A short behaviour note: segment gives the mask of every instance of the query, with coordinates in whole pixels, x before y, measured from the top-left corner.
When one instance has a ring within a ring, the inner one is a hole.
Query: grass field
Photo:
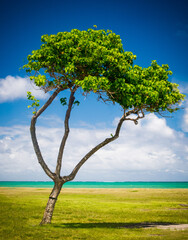
[[[51,225],[39,226],[48,197],[51,189],[23,188],[0,188],[0,222],[1,228],[0,235],[0,239],[4,240],[23,239],[33,239],[37,240],[56,239],[66,240],[81,239],[113,240],[124,239],[161,239],[166,240],[170,239],[179,240],[188,240],[188,230],[180,230],[158,229],[157,225],[188,224],[188,189],[175,189],[171,190],[161,189],[67,189],[63,189],[58,199],[54,213]],[[156,226],[151,228],[151,224]]]

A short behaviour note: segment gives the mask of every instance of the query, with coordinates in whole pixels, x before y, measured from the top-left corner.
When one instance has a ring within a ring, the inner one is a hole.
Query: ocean
[[[180,188],[187,189],[188,187],[188,182],[78,182],[74,181],[72,182],[68,182],[62,187],[69,188],[144,188],[163,189],[176,189]],[[22,187],[43,188],[52,188],[53,186],[53,182],[47,181],[46,182],[42,181],[0,181],[0,187]]]

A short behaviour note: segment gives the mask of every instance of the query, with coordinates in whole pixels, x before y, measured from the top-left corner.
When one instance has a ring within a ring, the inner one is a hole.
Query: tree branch
[[[144,114],[142,110],[141,109],[142,115],[141,117],[139,114],[139,110],[138,109],[135,109],[131,110],[127,111],[129,112],[124,113],[120,120],[119,121],[114,135],[111,136],[113,137],[107,138],[96,146],[85,155],[76,166],[70,174],[71,175],[65,176],[63,178],[65,182],[70,181],[74,179],[77,173],[81,167],[93,154],[106,145],[111,142],[115,140],[119,137],[119,135],[122,125],[125,120],[130,120],[137,121],[137,119],[145,117],[144,116]],[[134,113],[135,113],[139,116],[137,118],[133,120],[134,119],[129,119],[126,117]]]
[[[127,115],[126,113],[125,120],[129,120],[134,121],[134,122],[137,126],[138,122],[138,119],[144,118],[145,115],[144,114],[143,109],[134,109],[128,112],[129,113],[130,112],[134,114],[137,114],[137,117],[135,118],[127,118],[128,115],[131,115],[129,114]],[[140,117],[139,111],[141,111],[142,115]]]
[[[119,133],[123,122],[125,119],[124,115],[119,121],[119,122],[116,129],[115,135],[109,138],[107,138],[99,144],[86,154],[76,166],[73,170],[70,175],[64,177],[65,181],[70,181],[74,179],[77,173],[81,167],[88,159],[89,158],[96,152],[103,147],[109,143],[115,140],[119,137]]]
[[[35,115],[34,114],[31,120],[30,130],[32,141],[36,155],[37,155],[38,161],[47,175],[53,180],[55,180],[55,174],[51,172],[51,171],[47,165],[46,164],[42,156],[37,139],[36,135],[36,131],[35,127],[37,119],[42,113],[52,102],[58,94],[58,93],[63,90],[60,88],[58,88],[51,96],[45,104],[37,111]]]
[[[58,177],[60,177],[60,173],[61,169],[62,161],[63,154],[66,141],[69,134],[69,121],[70,115],[75,98],[74,96],[75,90],[72,90],[70,96],[69,101],[68,108],[66,112],[65,118],[64,125],[65,130],[64,135],[61,142],[58,155],[56,167],[56,171],[55,172]]]

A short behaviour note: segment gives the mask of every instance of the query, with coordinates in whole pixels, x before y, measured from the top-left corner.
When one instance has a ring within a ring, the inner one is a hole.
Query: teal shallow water
[[[188,187],[188,182],[69,182],[65,184],[64,185],[65,188],[147,188],[166,189],[173,189],[182,188],[187,189]],[[23,187],[44,188],[49,188],[53,187],[53,182],[46,182],[38,181],[40,182],[34,181],[0,181],[0,187]]]

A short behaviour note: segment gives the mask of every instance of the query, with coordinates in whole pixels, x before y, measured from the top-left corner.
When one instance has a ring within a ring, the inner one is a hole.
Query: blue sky
[[[146,67],[155,59],[160,64],[169,64],[173,74],[169,81],[179,83],[181,92],[187,95],[188,91],[188,68],[187,64],[188,46],[188,4],[186,0],[137,0],[133,1],[119,0],[114,1],[110,0],[82,1],[71,0],[67,1],[19,1],[3,1],[1,2],[0,17],[1,27],[0,50],[1,55],[0,62],[0,154],[1,180],[48,180],[39,165],[33,151],[28,130],[31,116],[31,111],[27,109],[26,91],[31,89],[43,104],[47,96],[34,89],[28,81],[26,73],[19,69],[27,60],[27,56],[31,51],[40,47],[40,37],[44,34],[54,34],[76,28],[80,30],[86,30],[96,24],[101,29],[110,29],[121,36],[122,42],[125,50],[133,52],[137,57],[136,64]],[[131,123],[126,123],[118,140],[101,150],[87,162],[75,180],[112,181],[183,181],[188,180],[188,104],[186,100],[183,105],[183,109],[173,115],[173,118],[167,118],[163,119],[151,113],[136,126]],[[122,113],[118,106],[108,105],[98,102],[93,94],[85,98],[78,93],[77,97],[81,102],[80,106],[74,108],[71,120],[71,133],[66,150],[63,171],[68,174],[71,169],[90,148],[114,131],[115,123]],[[38,122],[38,135],[45,158],[52,170],[55,164],[58,146],[63,132],[63,119],[65,108],[60,107],[58,98]]]

